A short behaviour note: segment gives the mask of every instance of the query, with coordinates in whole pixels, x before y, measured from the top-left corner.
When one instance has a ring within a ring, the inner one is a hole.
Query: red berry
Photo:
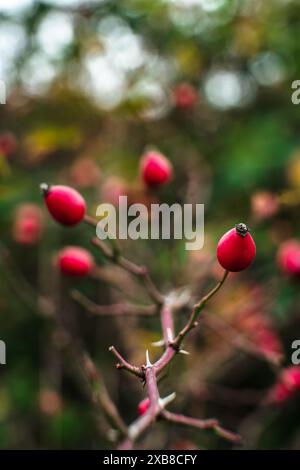
[[[15,136],[13,134],[9,132],[4,132],[6,133],[0,134],[0,154],[7,156],[11,154],[16,150],[17,144]]]
[[[45,202],[50,213],[55,220],[64,225],[69,226],[78,224],[83,218],[85,214],[86,206],[84,199],[77,191],[70,187],[61,185],[48,187],[50,186],[43,184],[41,186],[44,196]]]
[[[217,249],[217,257],[219,262],[224,269],[228,271],[235,272],[241,271],[247,268],[251,264],[255,257],[256,249],[254,241],[246,225],[241,223],[240,223],[223,235],[218,244]]]
[[[270,192],[266,191],[258,191],[252,195],[251,200],[251,206],[252,212],[255,218],[260,221],[271,218],[273,216],[278,212],[279,208],[279,204],[278,200],[276,196]]]
[[[94,265],[94,261],[91,255],[88,251],[83,248],[79,247],[75,247],[70,246],[65,248],[61,250],[57,257],[57,264],[63,274],[71,276],[77,276],[79,277],[87,275],[90,273]]]
[[[278,403],[284,402],[288,399],[298,390],[300,390],[300,367],[296,366],[290,366],[282,371],[276,384],[271,388],[268,399],[269,402]]]
[[[182,109],[189,109],[193,107],[197,102],[198,98],[198,94],[195,88],[191,85],[187,83],[180,83],[173,91],[173,98],[175,106]]]
[[[300,276],[300,242],[296,240],[292,239],[286,241],[282,243],[278,251],[277,258],[277,262],[281,270],[286,274],[292,276]]]
[[[148,409],[150,405],[150,399],[148,398],[146,398],[140,402],[138,406],[138,413],[139,415],[143,415]]]
[[[173,172],[172,164],[170,162],[165,156],[156,151],[147,151],[143,156],[141,160],[140,167],[140,171],[143,179],[147,186],[152,187],[156,187],[167,183],[171,180]]]
[[[13,228],[12,236],[16,243],[28,245],[32,245],[36,243],[40,240],[42,234],[43,228],[43,222],[42,211],[37,205],[33,204],[21,204],[17,209],[15,214]]]

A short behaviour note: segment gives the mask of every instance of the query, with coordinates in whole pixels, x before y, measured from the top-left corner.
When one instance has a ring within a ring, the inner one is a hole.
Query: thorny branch
[[[118,358],[117,369],[124,369],[142,379],[146,385],[150,404],[147,412],[131,424],[128,429],[128,437],[120,444],[119,449],[128,449],[132,448],[134,441],[140,437],[146,429],[159,418],[174,422],[204,429],[208,428],[212,429],[220,436],[236,444],[241,440],[239,436],[225,429],[215,420],[199,420],[172,413],[165,409],[166,403],[160,398],[157,383],[158,374],[169,364],[178,352],[184,352],[181,348],[184,339],[193,328],[197,326],[197,318],[207,303],[218,291],[224,283],[228,275],[228,271],[225,271],[223,277],[219,283],[195,305],[185,326],[176,337],[174,324],[173,313],[174,306],[171,300],[160,293],[152,281],[146,268],[135,264],[122,256],[119,249],[117,253],[100,240],[94,237],[91,242],[99,248],[105,257],[125,270],[142,280],[149,295],[160,309],[160,315],[163,337],[161,344],[165,347],[161,357],[152,365],[147,351],[147,364],[139,367],[133,365],[123,358],[113,345],[109,350]],[[138,311],[138,307],[126,304],[110,306],[114,316]],[[86,299],[81,297],[76,294],[77,298],[82,305],[86,306],[88,311],[96,313],[98,309],[101,313],[106,307],[97,306]],[[94,219],[86,220],[90,224],[95,225]]]

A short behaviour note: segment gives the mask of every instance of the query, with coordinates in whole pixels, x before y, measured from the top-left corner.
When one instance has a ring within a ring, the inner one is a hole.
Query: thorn
[[[152,346],[157,347],[161,347],[165,345],[165,343],[163,339],[160,340],[155,342],[152,342],[151,344]]]
[[[186,355],[190,355],[190,353],[188,351],[181,349],[180,348],[179,353]]]
[[[146,350],[146,368],[152,367],[152,364],[149,357],[149,352],[150,351]]]
[[[174,392],[169,395],[163,398],[159,398],[159,405],[162,407],[160,408],[164,408],[176,398],[176,393]]]

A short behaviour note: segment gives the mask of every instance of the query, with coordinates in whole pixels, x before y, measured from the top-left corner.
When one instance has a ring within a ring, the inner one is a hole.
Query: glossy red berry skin
[[[256,247],[254,241],[245,224],[237,224],[236,227],[225,233],[219,241],[217,248],[217,257],[219,262],[224,269],[231,272],[238,272],[247,268],[254,260],[256,252]]]
[[[163,155],[156,151],[147,151],[143,156],[141,160],[140,167],[140,172],[144,182],[149,187],[153,188],[158,187],[167,183],[172,179],[173,171],[172,165],[168,159]]]
[[[65,248],[58,254],[57,259],[57,264],[60,270],[64,275],[78,277],[82,277],[90,274],[92,270],[94,265],[94,261],[92,257],[88,251],[83,248],[74,246],[75,247],[70,246]]]
[[[43,191],[45,202],[49,212],[55,220],[63,225],[72,226],[81,222],[85,214],[86,206],[85,201],[78,191],[70,187],[61,185],[48,187],[47,185],[42,185],[41,189]]]
[[[300,277],[300,242],[296,240],[292,239],[286,241],[282,243],[278,251],[277,258],[277,262],[280,269],[287,275],[296,277]]]
[[[146,398],[140,402],[138,406],[138,413],[140,416],[144,414],[148,409],[150,405],[150,401],[149,398]]]

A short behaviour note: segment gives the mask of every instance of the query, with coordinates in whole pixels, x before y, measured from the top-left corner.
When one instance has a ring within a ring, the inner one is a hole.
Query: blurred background
[[[50,317],[54,309],[65,319],[73,338],[79,338],[102,371],[110,394],[128,424],[137,417],[137,405],[146,394],[138,380],[116,370],[108,348],[112,343],[134,363],[143,364],[145,350],[150,347],[152,358],[160,352],[149,344],[161,338],[159,318],[95,318],[69,296],[76,289],[95,302],[103,305],[118,302],[127,294],[138,303],[148,303],[144,292],[131,278],[108,264],[90,243],[94,228],[83,225],[70,229],[59,226],[46,213],[38,186],[42,182],[72,185],[87,199],[89,214],[93,216],[100,202],[115,202],[120,194],[126,194],[131,202],[205,203],[205,246],[200,252],[186,251],[184,241],[126,241],[121,244],[128,257],[148,266],[160,290],[188,289],[196,299],[220,278],[221,270],[214,258],[218,238],[238,221],[248,223],[257,246],[257,257],[251,269],[230,277],[220,293],[211,304],[185,346],[191,355],[177,357],[160,386],[162,396],[175,390],[178,398],[169,408],[196,417],[218,417],[229,429],[242,433],[245,448],[300,448],[300,394],[296,393],[278,394],[271,404],[267,398],[291,363],[291,342],[300,337],[299,277],[300,249],[293,241],[298,267],[293,273],[281,266],[277,253],[288,240],[299,238],[300,170],[300,108],[291,102],[293,80],[300,79],[300,3],[295,0],[89,0],[0,0],[0,80],[5,81],[7,98],[0,111],[0,337],[7,345],[7,365],[0,365],[0,448],[80,448],[113,449],[113,434],[100,411],[91,406],[73,371],[76,361],[68,361],[56,346],[63,340],[53,334]],[[140,448],[187,449],[218,449],[232,447],[215,434],[160,422],[138,444]],[[82,280],[61,278],[53,261],[60,248],[72,244],[88,248],[99,265],[98,275]],[[146,191],[139,177],[139,158],[150,145],[166,155],[174,165],[174,180],[156,192]],[[187,311],[175,317],[177,328],[187,319]]]

